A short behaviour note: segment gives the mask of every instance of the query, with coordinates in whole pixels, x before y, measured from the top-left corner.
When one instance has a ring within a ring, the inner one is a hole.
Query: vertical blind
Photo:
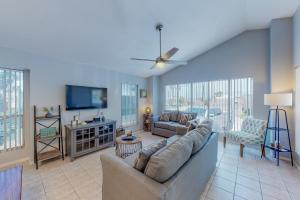
[[[4,69],[0,68],[0,151],[10,150],[24,146],[23,145],[23,85],[23,71]]]
[[[179,111],[183,111],[187,110],[189,111],[191,107],[191,84],[189,83],[187,84],[179,84],[178,87],[178,109]]]
[[[135,125],[137,124],[138,112],[138,86],[135,84],[133,84],[123,83],[121,87],[121,116],[122,126],[126,127]]]
[[[177,85],[167,85],[166,88],[165,92],[166,96],[166,100],[165,109],[168,110],[177,110]]]
[[[253,100],[253,78],[242,78],[240,79],[222,80],[214,81],[200,82],[171,85],[167,85],[165,88],[166,99],[165,100],[165,110],[175,110],[196,112],[199,119],[210,118],[214,120],[214,130],[237,130],[240,128],[242,121],[245,116],[252,116]]]

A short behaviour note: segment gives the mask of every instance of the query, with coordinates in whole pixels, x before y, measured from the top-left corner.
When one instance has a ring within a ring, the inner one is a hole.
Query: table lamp
[[[287,117],[286,110],[282,108],[285,107],[291,107],[293,104],[293,97],[292,93],[273,93],[269,94],[265,94],[264,97],[264,105],[272,107],[269,110],[267,125],[266,132],[264,140],[264,146],[262,152],[262,157],[264,153],[265,147],[273,150],[274,152],[274,157],[277,158],[277,165],[279,165],[279,153],[284,152],[290,152],[291,162],[293,166],[293,160],[291,147],[289,130]],[[286,132],[288,137],[289,147],[290,148],[285,148],[280,146],[280,136],[281,132]],[[268,133],[268,131],[274,132],[275,145],[272,146],[266,145],[266,140]],[[286,128],[281,128],[280,125],[280,113],[284,114],[284,119],[286,126]],[[270,117],[272,113],[274,113],[275,111],[275,117],[274,122],[275,122],[271,127],[270,122]]]
[[[149,115],[150,113],[151,115],[151,108],[150,107],[146,107],[145,109],[145,113]]]

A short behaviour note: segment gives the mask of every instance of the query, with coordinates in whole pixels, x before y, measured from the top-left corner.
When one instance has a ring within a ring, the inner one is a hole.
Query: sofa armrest
[[[117,200],[122,199],[141,200],[139,199],[148,200],[164,200],[167,189],[164,185],[157,182],[130,166],[126,163],[120,158],[116,156],[114,150],[109,152],[104,152],[100,157],[102,165],[103,173],[103,184],[102,188],[103,194],[103,200]]]
[[[160,115],[153,115],[151,118],[151,123],[153,123],[159,121],[160,117]]]
[[[181,126],[177,126],[176,129],[176,134],[179,135],[184,135],[189,131],[189,127],[188,126],[184,127]]]

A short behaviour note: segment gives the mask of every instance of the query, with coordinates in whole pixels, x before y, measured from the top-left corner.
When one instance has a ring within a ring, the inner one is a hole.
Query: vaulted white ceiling
[[[146,77],[155,74],[161,74],[175,66],[170,66],[163,70],[150,70],[151,64],[129,60],[130,57],[153,58],[158,57],[158,34],[153,27],[159,22],[164,23],[163,38],[163,52],[175,46],[181,50],[172,58],[179,60],[188,60],[202,53],[246,30],[268,27],[272,19],[292,16],[300,4],[300,0],[167,0],[42,0],[0,0],[0,46],[8,47],[76,64],[83,64],[87,66],[97,66],[131,74]]]

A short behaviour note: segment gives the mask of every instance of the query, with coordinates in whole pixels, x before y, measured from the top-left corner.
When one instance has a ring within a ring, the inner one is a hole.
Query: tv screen
[[[82,86],[66,85],[66,110],[90,109],[99,108],[107,108],[107,88],[103,88],[89,87]]]

